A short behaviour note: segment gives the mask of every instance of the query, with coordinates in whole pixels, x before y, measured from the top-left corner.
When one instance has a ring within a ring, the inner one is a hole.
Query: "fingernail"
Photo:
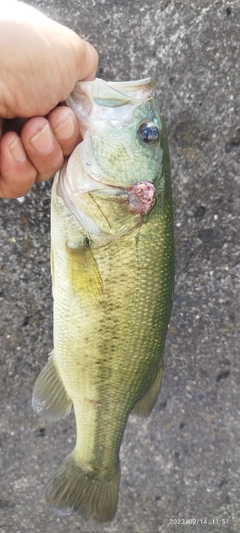
[[[24,162],[27,158],[24,150],[20,140],[16,137],[9,146],[9,149],[14,159],[19,162]]]
[[[41,154],[47,153],[50,152],[53,146],[53,142],[54,138],[52,132],[48,123],[46,124],[45,124],[43,128],[36,133],[30,140],[30,142],[34,149]]]
[[[65,140],[69,139],[73,135],[75,128],[74,122],[72,117],[70,114],[65,121],[61,123],[56,127],[55,126],[54,131],[57,135],[58,140]]]

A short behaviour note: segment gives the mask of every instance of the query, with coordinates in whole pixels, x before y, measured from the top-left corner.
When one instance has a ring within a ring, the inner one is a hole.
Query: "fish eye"
[[[157,126],[154,122],[147,121],[142,123],[141,123],[138,129],[138,134],[141,140],[146,144],[151,146],[155,146],[159,138],[159,129]]]

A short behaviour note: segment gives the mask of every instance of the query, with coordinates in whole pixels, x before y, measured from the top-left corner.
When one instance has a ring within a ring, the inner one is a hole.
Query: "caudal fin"
[[[56,514],[63,515],[69,515],[76,511],[80,513],[84,518],[94,520],[97,522],[106,522],[111,520],[114,516],[117,508],[118,496],[118,491],[120,476],[120,469],[118,468],[103,478],[92,472],[85,469],[76,462],[73,451],[65,460],[55,474],[49,481],[46,488],[45,498],[47,504]]]

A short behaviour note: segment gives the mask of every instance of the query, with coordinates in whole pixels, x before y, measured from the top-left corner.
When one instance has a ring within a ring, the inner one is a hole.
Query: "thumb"
[[[82,40],[84,49],[84,53],[85,59],[81,65],[80,62],[80,57],[78,58],[79,62],[78,69],[79,67],[79,76],[77,81],[82,80],[82,81],[87,80],[94,80],[96,76],[96,72],[98,67],[98,54],[96,50],[89,42],[85,41]],[[85,71],[84,73],[83,66],[85,67]]]
[[[94,80],[96,76],[96,72],[98,67],[98,54],[95,48],[88,42],[79,37],[76,33],[73,32],[75,39],[73,45],[73,51],[75,56],[76,68],[76,81]]]

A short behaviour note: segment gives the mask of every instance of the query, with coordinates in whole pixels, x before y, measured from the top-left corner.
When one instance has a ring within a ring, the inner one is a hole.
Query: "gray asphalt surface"
[[[0,200],[0,221],[1,257],[0,280],[1,315],[0,320],[1,350],[0,396],[1,402],[0,428],[1,434],[0,533],[98,533],[159,533],[182,532],[207,533],[240,531],[240,416],[239,411],[240,395],[239,340],[240,252],[239,245],[240,223],[240,89],[239,72],[240,24],[240,0],[225,1],[117,0],[37,0],[31,2],[53,18],[69,26],[93,43],[100,53],[99,77],[109,80],[136,79],[150,75],[156,76],[160,106],[166,117],[169,134],[175,218],[176,280],[174,305],[166,348],[166,361],[161,394],[153,413],[148,420],[130,417],[121,450],[122,474],[118,510],[113,522],[101,526],[85,522],[76,515],[66,518],[58,518],[46,508],[43,499],[44,486],[50,474],[73,447],[75,436],[75,424],[72,416],[61,422],[45,426],[44,422],[31,411],[31,396],[34,383],[52,347],[52,304],[49,261],[50,183],[36,185],[21,204],[16,200]],[[188,520],[197,520],[196,524],[182,523]]]

